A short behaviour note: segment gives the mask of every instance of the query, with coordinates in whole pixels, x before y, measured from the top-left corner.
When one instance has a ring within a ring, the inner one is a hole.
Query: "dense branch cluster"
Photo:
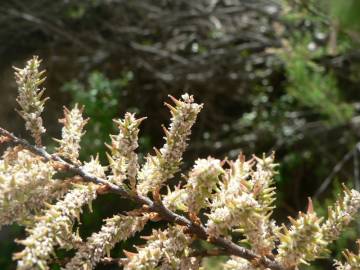
[[[166,221],[167,228],[154,230],[149,236],[143,237],[146,241],[145,245],[134,248],[132,252],[124,251],[126,258],[112,260],[125,269],[200,269],[202,257],[207,255],[226,255],[230,258],[224,264],[224,269],[297,269],[300,264],[307,264],[329,253],[327,246],[338,238],[343,229],[354,219],[360,207],[360,192],[344,187],[343,193],[334,206],[330,207],[326,221],[314,211],[311,200],[307,211],[289,219],[289,224],[278,225],[272,217],[275,197],[274,177],[277,165],[273,155],[247,159],[242,154],[234,161],[211,158],[196,160],[194,166],[181,182],[174,187],[169,185],[169,181],[180,171],[181,162],[191,130],[203,105],[195,103],[192,96],[185,94],[179,99],[171,98],[174,105],[167,104],[172,114],[169,129],[164,128],[165,140],[163,147],[147,157],[144,164],[139,164],[137,153],[139,126],[144,119],[136,119],[134,114],[126,113],[124,119],[115,120],[119,133],[111,136],[108,166],[103,166],[95,156],[87,162],[79,160],[80,143],[86,121],[78,104],[72,110],[64,109],[62,138],[55,141],[59,144],[51,155],[41,143],[40,135],[45,132],[40,114],[43,110],[42,90],[37,87],[43,82],[38,59],[35,57],[29,61],[24,69],[15,69],[19,90],[20,113],[26,122],[26,126],[35,140],[35,146],[0,127],[1,142],[10,144],[0,160],[0,225],[16,223],[26,226],[27,238],[18,242],[25,246],[22,251],[14,255],[18,270],[49,269],[56,258],[55,253],[58,248],[75,250],[75,254],[60,266],[65,270],[92,269],[108,255],[116,243],[127,239],[142,231],[147,222]],[[102,227],[85,240],[77,233],[83,207],[91,204],[99,195],[111,192],[137,203],[138,207],[132,211],[115,215],[107,219]],[[360,269],[360,255],[345,251],[345,262],[334,261],[337,270]],[[197,241],[207,241],[211,250],[200,250]],[[74,176],[63,179],[55,172],[65,172]],[[233,231],[242,234],[241,240],[233,239]]]

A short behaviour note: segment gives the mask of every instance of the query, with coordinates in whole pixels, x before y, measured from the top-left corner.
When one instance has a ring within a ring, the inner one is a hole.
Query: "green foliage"
[[[348,121],[353,115],[353,109],[351,105],[346,103],[341,96],[337,84],[337,80],[331,71],[327,71],[324,67],[316,63],[313,59],[323,54],[321,48],[313,51],[309,47],[313,43],[307,38],[301,38],[297,37],[292,39],[286,52],[281,55],[284,62],[288,80],[286,89],[288,93],[298,101],[302,105],[313,111],[317,112],[332,124],[342,124]]]
[[[213,270],[217,270],[222,268],[222,266],[229,258],[226,256],[216,256],[214,257],[207,257],[203,259],[202,265],[203,269]]]
[[[345,53],[350,50],[357,35],[354,31],[359,29],[358,1],[335,1],[303,1],[299,2],[291,1],[283,1],[284,14],[283,19],[289,23],[293,29],[287,33],[287,38],[284,44],[284,50],[280,51],[279,55],[284,64],[287,78],[286,87],[287,92],[299,102],[299,105],[304,106],[309,110],[317,113],[333,125],[345,124],[354,114],[354,108],[343,99],[347,92],[342,93],[339,87],[338,76],[334,72],[332,65],[326,65],[325,59],[341,53]]]
[[[356,0],[338,1],[340,0],[332,0],[330,6],[330,14],[334,20],[337,20],[342,28],[346,30],[359,31],[360,29],[360,15],[359,11],[360,7],[360,2]]]

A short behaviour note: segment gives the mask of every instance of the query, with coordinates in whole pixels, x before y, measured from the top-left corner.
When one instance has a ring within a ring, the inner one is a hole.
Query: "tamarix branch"
[[[245,270],[258,270],[262,269],[285,270],[297,269],[302,264],[311,264],[314,260],[329,255],[328,245],[337,239],[354,218],[360,207],[360,192],[344,187],[343,193],[335,204],[329,208],[327,219],[317,216],[310,199],[307,213],[299,212],[298,217],[289,218],[289,225],[278,225],[272,216],[276,194],[274,183],[277,165],[274,161],[274,155],[246,159],[243,154],[233,161],[223,161],[215,158],[197,159],[181,183],[170,186],[170,180],[179,172],[183,154],[187,146],[192,127],[203,105],[195,103],[193,96],[185,94],[179,99],[171,98],[173,104],[166,104],[172,114],[170,126],[165,129],[165,144],[148,156],[142,165],[137,154],[139,127],[144,118],[137,119],[134,114],[126,113],[123,119],[114,119],[119,132],[111,137],[108,155],[108,164],[100,164],[99,159],[91,157],[87,163],[79,159],[80,142],[88,119],[82,117],[83,108],[77,105],[72,109],[64,108],[62,138],[54,140],[58,144],[53,153],[49,153],[42,144],[41,136],[46,134],[41,115],[46,98],[41,98],[45,90],[38,87],[44,82],[44,71],[39,71],[40,62],[36,56],[28,61],[24,69],[16,68],[16,79],[19,91],[18,102],[21,108],[17,110],[24,119],[26,128],[34,139],[33,144],[0,127],[0,143],[9,144],[0,161],[0,226],[15,223],[26,227],[27,237],[19,241],[25,248],[14,255],[18,270],[47,269],[55,263],[65,270],[94,269],[97,264],[112,262],[125,269],[160,269],[202,269],[202,259],[206,256],[227,256],[228,260],[223,264],[222,269]],[[110,192],[136,203],[137,207],[130,212],[118,214],[104,220],[102,227],[86,239],[80,237],[77,230],[81,223],[82,208],[90,206],[96,198]],[[154,230],[150,235],[141,235],[147,242],[142,246],[137,246],[134,252],[124,251],[125,258],[110,258],[110,251],[119,242],[140,234],[147,223],[163,221],[167,228]],[[360,269],[360,254],[344,251],[345,262],[335,261],[334,266],[339,270]],[[74,250],[66,260],[58,261],[55,254],[58,249]],[[207,250],[201,250],[202,245],[195,245],[195,240],[209,243]],[[233,232],[242,234],[241,241],[233,240]],[[62,175],[56,172],[69,172]]]

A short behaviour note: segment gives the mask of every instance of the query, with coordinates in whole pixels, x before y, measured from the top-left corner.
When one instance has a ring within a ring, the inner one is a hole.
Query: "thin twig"
[[[341,169],[344,165],[354,154],[354,148],[353,148],[336,164],[332,171],[326,178],[316,192],[314,196],[314,198],[318,198],[327,188],[330,184],[333,178]]]

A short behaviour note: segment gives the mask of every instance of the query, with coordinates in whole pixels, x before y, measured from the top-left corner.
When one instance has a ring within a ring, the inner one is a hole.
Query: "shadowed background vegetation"
[[[168,94],[178,97],[185,91],[193,94],[196,100],[205,104],[193,131],[191,143],[184,159],[183,169],[190,167],[195,158],[211,155],[218,158],[235,158],[241,151],[247,155],[274,152],[280,165],[277,180],[278,193],[277,208],[274,214],[279,223],[287,221],[287,215],[296,216],[298,210],[304,210],[308,196],[313,197],[319,212],[325,215],[328,204],[332,202],[342,182],[359,189],[360,185],[359,167],[360,105],[360,2],[355,0],[340,1],[290,0],[204,0],[194,1],[150,0],[146,1],[100,0],[77,1],[23,0],[5,0],[0,2],[0,125],[22,136],[27,137],[21,118],[14,113],[16,89],[11,66],[21,66],[33,55],[39,55],[47,72],[46,93],[51,99],[47,104],[44,120],[48,131],[47,142],[50,148],[55,145],[51,138],[60,136],[60,124],[56,121],[62,115],[62,105],[84,104],[86,116],[91,118],[83,141],[82,159],[98,154],[106,164],[104,142],[109,142],[108,134],[115,132],[111,119],[122,117],[127,110],[149,118],[142,124],[140,147],[142,157],[155,146],[159,147],[163,143],[161,124],[168,124],[169,111],[162,105]],[[107,195],[94,203],[94,214],[84,213],[81,235],[86,237],[100,228],[102,218],[131,208],[128,202]],[[0,269],[15,269],[10,254],[21,248],[11,240],[24,234],[22,227],[8,226],[0,232]],[[332,246],[332,256],[337,258],[344,247],[352,247],[354,239],[360,235],[360,224],[354,224],[341,239]],[[312,268],[304,266],[303,269],[331,269],[332,260],[322,259]],[[113,254],[122,256],[121,249],[132,250],[133,241],[118,244]],[[206,259],[206,269],[217,269],[216,262]],[[110,265],[100,265],[96,269],[117,269]]]

